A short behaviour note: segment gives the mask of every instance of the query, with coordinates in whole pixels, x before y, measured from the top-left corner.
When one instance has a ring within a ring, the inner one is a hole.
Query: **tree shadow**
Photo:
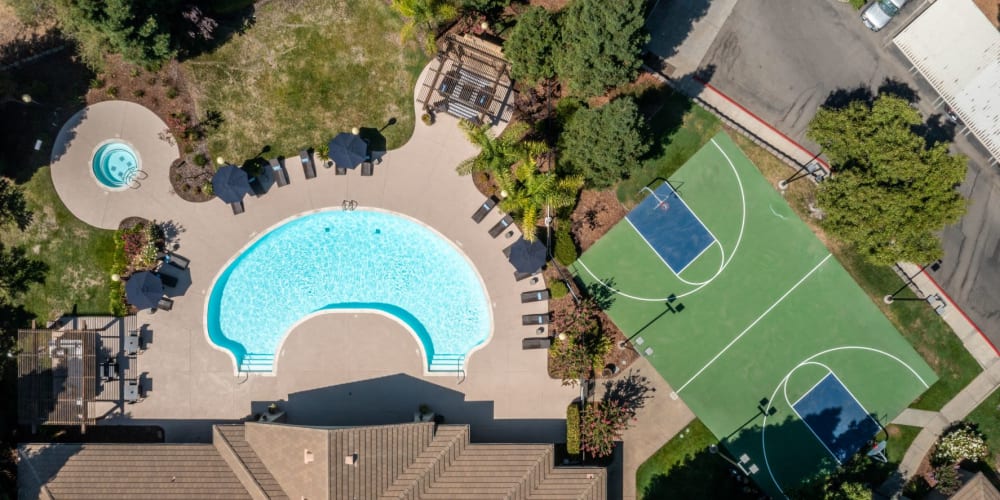
[[[657,2],[652,11],[648,15],[645,27],[650,34],[650,40],[645,49],[665,59],[676,55],[680,46],[687,38],[693,29],[693,25],[707,13],[711,0],[688,0],[686,1],[675,1]]]
[[[646,400],[652,397],[652,393],[656,391],[649,381],[648,378],[640,374],[640,370],[636,369],[630,369],[627,375],[616,380],[609,380],[604,383],[605,392],[603,398],[606,401],[618,403],[626,407],[635,412],[644,407]]]
[[[941,143],[949,143],[953,141],[955,137],[957,128],[957,124],[948,119],[944,113],[938,113],[929,116],[924,123],[911,128],[912,131],[924,139],[927,147],[930,148]]]
[[[7,247],[0,242],[0,285],[8,295],[13,296],[26,292],[29,286],[34,283],[44,283],[49,267],[45,262],[28,257],[27,252],[23,247]]]
[[[207,53],[212,53],[235,36],[241,36],[254,26],[256,22],[254,1],[250,0],[243,1],[233,0],[222,1],[214,0],[201,0],[189,3],[167,3],[173,12],[163,12],[172,23],[170,28],[179,45],[178,60],[183,61]]]
[[[94,72],[77,60],[72,49],[66,49],[6,70],[0,80],[6,80],[6,85],[0,87],[0,113],[5,117],[0,122],[0,175],[12,178],[19,184],[30,180],[39,167],[48,165],[65,153],[65,146],[71,142],[75,134],[73,124],[62,125],[84,106],[89,83],[95,76]],[[31,103],[26,103],[21,99],[25,93],[31,97]],[[75,117],[77,125],[86,116],[81,114]]]
[[[915,104],[919,102],[920,98],[916,90],[911,87],[907,83],[887,77],[877,89],[877,95],[891,95],[902,98],[911,104]]]
[[[845,109],[855,102],[863,102],[870,106],[875,101],[875,96],[869,88],[865,86],[861,86],[851,89],[846,89],[840,88],[832,91],[823,103],[822,107],[835,110],[840,110]]]

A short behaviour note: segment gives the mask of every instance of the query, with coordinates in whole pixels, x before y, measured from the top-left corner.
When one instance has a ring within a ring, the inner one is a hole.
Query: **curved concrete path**
[[[333,425],[408,421],[419,404],[428,404],[452,423],[471,423],[474,440],[556,442],[564,440],[566,406],[579,392],[547,377],[547,350],[522,351],[521,338],[535,335],[535,328],[521,326],[520,315],[547,311],[547,303],[521,304],[518,293],[543,286],[513,279],[513,269],[500,252],[516,238],[491,238],[486,231],[502,216],[496,209],[479,225],[469,218],[484,199],[468,178],[456,175],[454,165],[476,153],[451,117],[443,116],[431,127],[418,121],[411,140],[401,148],[387,153],[372,177],[361,177],[358,169],[337,177],[332,169],[321,168],[316,179],[306,180],[295,151],[284,152],[291,183],[257,198],[247,198],[246,213],[234,217],[229,206],[217,200],[195,205],[171,194],[166,172],[171,159],[165,143],[157,144],[158,124],[142,118],[143,113],[127,102],[93,106],[78,114],[59,137],[70,147],[54,155],[53,180],[65,204],[79,218],[98,227],[115,228],[122,217],[134,215],[167,223],[177,232],[178,253],[191,259],[190,276],[182,277],[172,312],[139,312],[139,320],[151,332],[149,346],[136,362],[152,384],[145,401],[126,407],[126,414],[110,416],[109,421],[163,425],[169,441],[208,440],[210,422],[242,418],[280,399],[294,423]],[[291,333],[277,360],[279,376],[235,376],[232,359],[209,344],[203,325],[208,288],[225,263],[255,236],[292,215],[342,205],[344,200],[356,200],[360,207],[377,207],[411,216],[433,227],[465,252],[480,273],[493,303],[494,331],[491,341],[467,359],[465,376],[424,376],[421,352],[410,334],[395,322],[374,314],[332,314],[309,319]],[[137,146],[149,176],[139,189],[105,194],[86,170],[93,145],[117,134]]]

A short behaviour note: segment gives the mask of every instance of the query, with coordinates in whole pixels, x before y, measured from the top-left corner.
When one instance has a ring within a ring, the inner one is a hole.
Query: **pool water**
[[[275,355],[292,326],[312,314],[342,310],[365,310],[389,315],[406,326],[422,345],[428,371],[452,371],[462,367],[466,355],[489,338],[492,321],[488,298],[477,271],[456,247],[426,226],[407,218],[386,212],[359,209],[351,211],[331,210],[298,217],[267,232],[232,260],[214,282],[206,307],[206,325],[210,342],[232,353],[240,371],[273,371]],[[329,342],[357,342],[331,331]]]
[[[95,152],[92,162],[93,172],[98,182],[107,188],[116,189],[127,187],[139,171],[139,164],[137,156],[130,146],[118,141],[112,141],[103,145]]]

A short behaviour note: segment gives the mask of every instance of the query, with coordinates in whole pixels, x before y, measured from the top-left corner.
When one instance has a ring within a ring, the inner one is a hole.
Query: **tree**
[[[448,0],[392,0],[392,7],[409,20],[401,32],[401,39],[407,40],[419,31],[424,36],[425,48],[430,55],[435,52],[435,40],[432,32],[439,24],[457,17],[458,11],[455,5]]]
[[[13,222],[21,230],[25,230],[32,220],[32,213],[28,208],[22,190],[7,179],[0,178],[0,225]]]
[[[834,175],[819,186],[817,201],[826,214],[822,224],[828,231],[853,245],[872,263],[886,266],[899,261],[929,262],[939,258],[943,252],[937,232],[960,217],[965,212],[966,200],[955,189],[965,177],[967,159],[962,156],[949,154],[947,144],[929,144],[912,129],[922,123],[919,113],[900,97],[881,95],[872,105],[856,100],[843,109],[821,108],[809,126],[808,136],[821,145],[833,165]]]
[[[864,484],[856,482],[846,482],[840,485],[839,489],[828,489],[825,493],[824,500],[869,500],[873,498],[872,489]]]
[[[572,92],[585,96],[602,95],[608,88],[624,84],[634,79],[641,64],[640,53],[650,37],[644,30],[646,0],[574,0],[562,17],[562,44],[556,52],[557,73],[565,81]]]
[[[167,1],[142,2],[137,0],[56,0],[55,12],[64,30],[78,42],[81,54],[87,62],[93,65],[98,64],[106,50],[119,54],[128,62],[150,68],[157,67],[174,56],[176,44],[172,38],[168,22],[177,16],[175,2]]]
[[[553,53],[559,42],[559,30],[555,16],[542,7],[533,7],[522,13],[504,45],[504,54],[511,64],[511,77],[532,86],[541,80],[553,78],[555,74],[555,66]]]
[[[496,173],[496,179],[501,190],[500,208],[506,212],[513,214],[520,219],[523,236],[527,241],[534,241],[536,237],[538,218],[547,209],[554,210],[575,205],[578,191],[583,187],[583,179],[579,177],[560,177],[551,172],[542,173],[538,171],[535,157],[530,156],[525,158],[511,170],[502,170]]]
[[[634,411],[625,404],[614,400],[604,400],[598,403],[585,405],[581,430],[581,449],[585,452],[590,453],[592,457],[602,457],[610,455],[613,451],[615,441],[620,440],[623,432],[628,428],[629,422],[634,416]]]
[[[537,143],[521,141],[521,138],[528,127],[520,124],[511,126],[499,137],[493,136],[491,124],[477,125],[471,121],[463,120],[460,125],[470,142],[479,147],[481,152],[474,157],[463,161],[455,169],[461,175],[466,175],[477,172],[486,172],[492,174],[503,170],[507,170],[516,162],[525,156],[526,151],[538,153],[544,145]]]
[[[613,347],[611,339],[603,332],[597,302],[589,297],[582,300],[572,309],[564,310],[556,315],[553,322],[553,329],[561,338],[550,347],[550,372],[561,377],[564,385],[574,385],[579,379],[589,379],[593,373],[600,369],[605,357]]]
[[[562,138],[563,148],[563,159],[583,175],[590,187],[601,189],[612,186],[640,165],[640,158],[648,152],[649,148],[645,121],[632,97],[622,97],[601,107],[582,109],[574,113],[568,122]]]

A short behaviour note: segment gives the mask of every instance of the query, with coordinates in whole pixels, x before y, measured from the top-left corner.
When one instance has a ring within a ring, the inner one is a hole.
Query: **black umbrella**
[[[546,245],[539,241],[529,242],[522,238],[503,251],[515,269],[519,273],[525,273],[529,274],[534,273],[541,269],[544,265],[546,261],[547,250]]]
[[[212,179],[212,184],[213,190],[216,196],[226,203],[236,203],[241,201],[245,195],[251,192],[251,188],[248,177],[245,171],[233,165],[225,165],[216,172]]]
[[[151,272],[145,271],[133,274],[126,282],[125,287],[127,301],[131,304],[140,309],[152,308],[156,306],[163,295],[163,285],[160,277]]]
[[[329,142],[329,158],[334,161],[336,165],[348,168],[354,168],[367,159],[367,145],[362,138],[358,135],[342,132]]]

